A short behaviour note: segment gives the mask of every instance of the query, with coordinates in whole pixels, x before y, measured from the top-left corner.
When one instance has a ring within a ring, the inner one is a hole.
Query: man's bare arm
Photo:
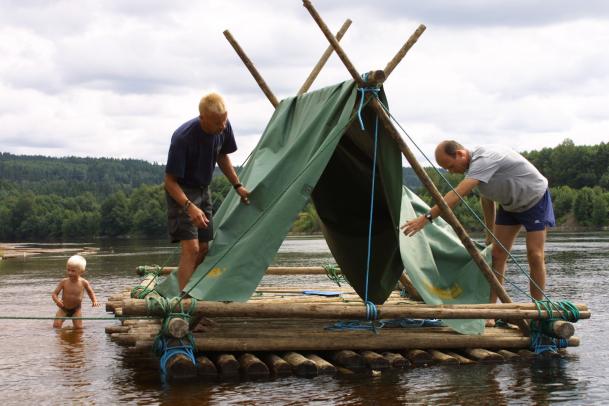
[[[229,156],[226,154],[219,154],[217,160],[218,165],[220,169],[229,181],[233,186],[240,184],[238,176],[233,166]],[[236,191],[239,195],[243,203],[249,204],[249,191],[242,185],[238,187],[237,186]]]

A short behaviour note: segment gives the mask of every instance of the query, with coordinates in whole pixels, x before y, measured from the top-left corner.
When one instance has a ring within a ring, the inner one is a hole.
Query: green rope
[[[54,320],[58,319],[63,320],[116,320],[139,319],[158,319],[161,317],[153,316],[125,316],[103,317],[62,317],[40,316],[0,316],[0,319],[5,320]]]
[[[146,278],[149,275],[153,275],[153,279],[152,277],[145,286],[141,284],[135,287],[131,290],[130,297],[133,298],[142,299],[156,290],[153,288],[148,288],[154,283],[156,285],[158,281],[158,277],[159,273],[162,268],[157,266],[159,272],[147,272],[145,275]],[[147,268],[149,266],[143,266]],[[137,267],[140,268],[142,267]]]
[[[323,266],[323,267],[326,272],[326,276],[332,281],[336,283],[339,287],[341,286],[341,282],[348,284],[350,284],[349,283],[345,276],[341,272],[340,268],[336,265],[335,265],[328,264]]]

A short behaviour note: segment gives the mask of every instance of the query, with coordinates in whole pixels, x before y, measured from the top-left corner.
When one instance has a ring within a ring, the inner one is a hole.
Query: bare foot
[[[485,323],[485,327],[495,327],[495,320],[493,319],[487,319]]]

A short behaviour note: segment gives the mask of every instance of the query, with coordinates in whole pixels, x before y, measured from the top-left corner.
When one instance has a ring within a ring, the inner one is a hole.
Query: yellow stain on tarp
[[[207,275],[208,276],[206,277],[217,278],[223,273],[227,270],[225,269],[224,269],[216,267],[217,268],[213,268]]]
[[[460,296],[463,292],[463,290],[459,284],[455,283],[449,288],[440,288],[435,286],[431,284],[427,279],[421,280],[425,286],[426,290],[438,297],[442,299],[455,299]]]

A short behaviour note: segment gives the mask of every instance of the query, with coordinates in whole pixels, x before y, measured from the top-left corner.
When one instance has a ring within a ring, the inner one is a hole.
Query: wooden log
[[[300,303],[253,303],[197,301],[194,311],[194,316],[221,317],[263,317],[350,319],[366,319],[366,307],[338,304]],[[492,318],[513,319],[542,319],[550,317],[547,311],[527,310],[512,307],[483,309],[432,306],[406,305],[379,305],[378,310],[378,318],[463,319],[488,319]],[[159,308],[148,309],[147,301],[142,299],[129,299],[123,301],[122,314],[132,316],[154,315],[161,316],[163,311]],[[582,311],[579,318],[585,319],[590,317],[590,312]],[[182,300],[183,306],[189,308],[191,303],[189,298]],[[559,311],[552,311],[554,318]]]
[[[375,370],[382,371],[390,368],[391,366],[388,360],[378,353],[370,350],[360,352],[365,363],[370,369]]]
[[[179,339],[187,335],[190,331],[188,322],[182,318],[175,317],[168,321],[167,328],[167,333],[171,336]]]
[[[511,351],[503,349],[496,352],[500,355],[507,361],[515,361],[520,359],[520,355]]]
[[[420,295],[412,283],[410,279],[406,273],[402,271],[402,273],[399,280],[401,284],[410,297],[411,298],[415,300],[419,300],[422,301],[422,299]]]
[[[265,81],[259,73],[252,62],[228,30],[224,30],[224,35],[240,58],[255,80],[263,92],[267,97],[275,109],[278,106],[279,102]]]
[[[216,366],[219,373],[222,378],[234,378],[239,376],[239,363],[233,354],[229,354],[223,353],[216,356],[215,361]],[[197,344],[197,348],[201,351],[201,350]]]
[[[305,377],[313,377],[318,375],[318,369],[316,363],[306,358],[300,354],[295,352],[288,352],[283,355],[283,359],[285,359],[290,365],[295,375]]]
[[[277,355],[272,353],[266,353],[263,357],[264,360],[269,369],[274,376],[279,377],[292,375],[292,369],[289,363]]]
[[[427,26],[420,24],[419,26],[393,58],[389,61],[384,70],[386,76],[388,77],[395,68],[401,61],[409,50],[414,45],[425,30]]]
[[[125,333],[127,332],[132,328],[128,326],[118,325],[113,325],[111,326],[106,326],[104,331],[108,334],[119,333]]]
[[[464,349],[465,354],[466,354],[473,359],[479,362],[500,362],[505,360],[501,355],[491,351],[485,349],[475,348],[471,348],[469,349]]]
[[[205,379],[215,378],[218,376],[218,372],[213,362],[207,357],[201,355],[196,358],[197,362],[197,375]]]
[[[397,369],[404,369],[410,366],[411,364],[410,363],[405,357],[398,353],[392,352],[383,352],[382,354],[384,358],[388,360],[392,368]]]
[[[475,245],[434,184],[429,176],[417,160],[391,121],[389,116],[376,98],[371,98],[369,104],[376,112],[388,134],[396,141],[400,149],[423,184],[428,190],[436,202],[441,211],[444,218],[454,230],[468,252],[502,302],[506,303],[513,302]],[[364,86],[360,75],[329,30],[327,26],[309,0],[303,0],[303,4],[316,22],[353,78],[359,86]],[[517,323],[523,333],[528,334],[528,325],[523,319]]]
[[[527,349],[519,349],[517,353],[521,358],[526,360],[536,358],[537,356],[537,354]]]
[[[318,375],[335,375],[338,369],[332,364],[319,356],[315,354],[309,354],[305,356],[307,358],[315,363],[318,371]]]
[[[288,351],[296,349],[303,351],[330,351],[351,349],[360,350],[393,350],[407,348],[434,349],[478,348],[482,347],[493,348],[530,348],[530,338],[516,335],[502,336],[492,335],[486,336],[444,335],[420,333],[403,335],[397,334],[369,334],[365,335],[357,334],[347,334],[343,332],[339,335],[330,334],[320,335],[308,335],[304,331],[296,336],[271,338],[267,336],[255,337],[235,337],[213,336],[209,334],[194,335],[197,347],[200,351]],[[580,342],[572,337],[569,341],[569,346],[576,346]]]
[[[361,355],[351,350],[341,350],[331,354],[331,358],[334,363],[342,367],[352,370],[356,370],[364,368],[365,364],[364,360]]]
[[[166,369],[167,377],[171,380],[178,380],[191,379],[197,377],[197,367],[190,358],[183,354],[178,353],[170,357],[167,361],[166,365]]]
[[[408,358],[412,365],[423,365],[430,364],[433,360],[432,355],[427,352],[423,350],[419,349],[408,349],[404,354],[405,357]]]
[[[157,276],[149,272],[144,278],[139,285],[135,287],[131,293],[130,297],[135,297],[137,298],[146,293],[152,290],[156,287]]]
[[[448,354],[447,355],[451,356],[457,360],[460,365],[465,365],[477,363],[475,361],[455,352],[450,351],[446,353]]]
[[[442,364],[458,364],[459,362],[456,358],[450,355],[437,350],[430,350],[429,352],[434,362]]]
[[[240,370],[243,375],[249,378],[263,378],[268,377],[270,373],[269,369],[266,364],[253,354],[249,353],[243,353],[239,358]]]
[[[552,330],[555,336],[558,337],[567,339],[573,336],[575,332],[575,328],[573,324],[569,322],[560,320],[554,322],[552,326]]]
[[[320,59],[311,72],[299,90],[297,94],[300,95],[306,93],[331,55],[333,51],[332,45],[328,47],[322,55]],[[340,41],[348,29],[352,22],[349,18],[343,24],[339,30],[336,35],[336,40]]]

